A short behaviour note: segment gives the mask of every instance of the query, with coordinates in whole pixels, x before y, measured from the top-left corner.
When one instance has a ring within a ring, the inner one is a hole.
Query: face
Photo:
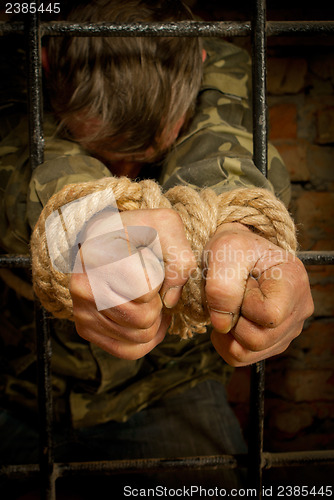
[[[156,149],[150,146],[144,152],[126,153],[110,151],[98,148],[96,144],[87,142],[83,143],[81,138],[85,135],[89,135],[89,126],[86,121],[82,121],[81,124],[77,122],[75,127],[69,125],[72,136],[88,151],[104,163],[115,176],[126,176],[133,179],[138,176],[143,165],[149,163],[158,156]],[[178,120],[178,121],[170,132],[164,135],[159,141],[160,148],[158,150],[162,153],[166,151],[174,144],[185,121],[185,115]],[[96,126],[95,122],[92,126]]]

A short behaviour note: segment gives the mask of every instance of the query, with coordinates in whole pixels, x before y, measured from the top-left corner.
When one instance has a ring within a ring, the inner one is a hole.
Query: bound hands
[[[240,223],[221,225],[207,245],[203,254],[206,270],[205,294],[213,328],[212,341],[216,350],[226,362],[234,366],[244,366],[283,352],[294,338],[300,334],[305,319],[313,313],[313,304],[307,274],[303,265],[297,258],[257,235]],[[162,299],[166,306],[173,307],[179,300],[184,286],[196,264],[195,258],[186,239],[182,222],[178,215],[171,209],[125,211],[121,215],[124,226],[149,227],[158,231],[164,263],[164,277],[161,273],[159,254],[153,246],[147,247],[145,231],[136,231],[134,244],[141,249],[148,275],[156,277],[155,286],[148,292],[137,297],[136,290],[132,290],[135,298],[105,309],[97,310],[95,299],[86,273],[72,273],[70,286],[76,329],[83,338],[96,344],[114,356],[127,359],[137,359],[145,355],[163,340],[170,322],[170,316],[162,311]],[[86,265],[101,263],[106,257],[104,248],[108,248],[109,259],[111,248],[120,256],[128,244],[124,239],[111,237],[108,246],[89,245],[96,234],[100,234],[108,219],[108,215],[96,219],[87,229],[87,242],[82,245]],[[125,296],[124,282],[134,289],[138,280],[138,263],[119,260],[112,276],[100,276],[100,292],[108,295]]]

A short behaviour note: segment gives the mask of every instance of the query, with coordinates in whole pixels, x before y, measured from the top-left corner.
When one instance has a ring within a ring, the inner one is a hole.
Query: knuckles
[[[246,254],[246,253],[249,248],[249,234],[245,232],[234,232],[230,231],[226,233],[220,233],[214,237],[209,243],[207,247],[206,251],[212,254],[213,257],[218,255],[222,255],[229,256],[235,251]]]
[[[218,336],[216,331],[213,331],[211,335],[211,340],[216,350],[220,356],[224,359],[226,363],[233,367],[239,367],[246,366],[251,363],[248,361],[248,357],[245,350],[239,345],[235,342],[230,342],[227,346],[221,343]]]

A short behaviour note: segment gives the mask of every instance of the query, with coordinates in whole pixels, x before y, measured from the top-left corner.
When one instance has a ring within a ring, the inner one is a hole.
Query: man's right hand
[[[84,241],[78,254],[77,259],[84,255],[83,263],[84,270],[98,268],[114,254],[112,268],[114,272],[101,274],[98,283],[98,294],[113,303],[117,303],[117,296],[125,299],[121,304],[98,311],[95,300],[96,294],[92,288],[86,272],[73,272],[70,281],[70,290],[73,302],[73,312],[77,332],[82,338],[94,343],[116,357],[135,360],[144,356],[163,340],[170,322],[170,316],[162,311],[162,300],[166,307],[170,308],[176,305],[181,296],[182,289],[196,265],[196,259],[186,238],[182,221],[176,212],[171,209],[152,209],[122,212],[121,217],[126,234],[131,234],[130,228],[136,226],[135,236],[130,237],[130,241],[125,241],[124,237],[106,231],[111,215],[106,212],[94,219],[87,227]],[[137,297],[136,293],[143,270],[142,266],[143,256],[145,261],[146,275],[160,276],[160,283],[143,295]],[[157,231],[162,252],[163,264],[152,246],[147,246],[147,228],[152,228]],[[142,258],[132,260],[116,257],[125,253],[130,244],[135,251],[140,250]],[[105,233],[103,245],[94,244],[94,237]],[[126,290],[131,290],[135,297],[126,302]],[[160,272],[164,263],[164,273]]]

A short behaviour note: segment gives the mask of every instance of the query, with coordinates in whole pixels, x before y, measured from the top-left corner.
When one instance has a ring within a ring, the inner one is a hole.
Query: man
[[[238,223],[221,225],[205,247],[209,258],[206,278],[205,297],[210,313],[212,332],[183,342],[167,334],[169,319],[162,307],[172,308],[180,299],[182,288],[191,275],[195,260],[180,219],[172,209],[122,212],[124,226],[148,226],[157,230],[166,262],[164,283],[149,293],[119,306],[97,311],[86,274],[73,274],[70,281],[76,331],[67,323],[55,319],[53,342],[53,380],[55,396],[55,418],[62,432],[66,428],[78,447],[69,439],[66,447],[58,438],[57,456],[75,459],[88,449],[87,457],[122,458],[156,456],[169,457],[194,454],[233,453],[244,449],[235,421],[226,404],[221,384],[227,381],[230,368],[222,360],[233,366],[246,365],[282,352],[301,331],[304,320],[313,312],[313,306],[306,273],[300,261]],[[185,38],[65,38],[51,38],[43,54],[44,69],[55,121],[48,117],[45,124],[46,146],[44,163],[31,173],[26,154],[25,124],[21,123],[5,136],[1,145],[5,210],[1,222],[1,244],[5,252],[26,252],[31,231],[50,196],[66,185],[113,175],[137,178],[148,176],[159,178],[165,189],[177,184],[184,184],[196,189],[209,185],[218,193],[241,187],[263,186],[288,203],[289,186],[284,167],[276,151],[269,147],[269,181],[262,176],[252,162],[252,143],[249,98],[249,59],[245,53],[232,45],[218,40],[204,40]],[[66,16],[70,21],[159,22],[188,19],[191,15],[180,2],[98,0],[80,5]],[[31,371],[35,357],[13,351],[4,340],[12,374],[5,374],[5,405],[10,408],[10,419],[22,404],[33,409],[35,390]],[[238,261],[218,258],[222,249],[229,249],[228,255],[242,255]],[[174,273],[169,272],[170,248],[174,250]],[[279,261],[280,279],[275,279],[272,272]],[[17,334],[25,350],[27,338],[21,332]],[[9,198],[19,191],[18,204]],[[88,237],[93,237],[94,227],[87,227]],[[94,259],[100,258],[98,247]]]

